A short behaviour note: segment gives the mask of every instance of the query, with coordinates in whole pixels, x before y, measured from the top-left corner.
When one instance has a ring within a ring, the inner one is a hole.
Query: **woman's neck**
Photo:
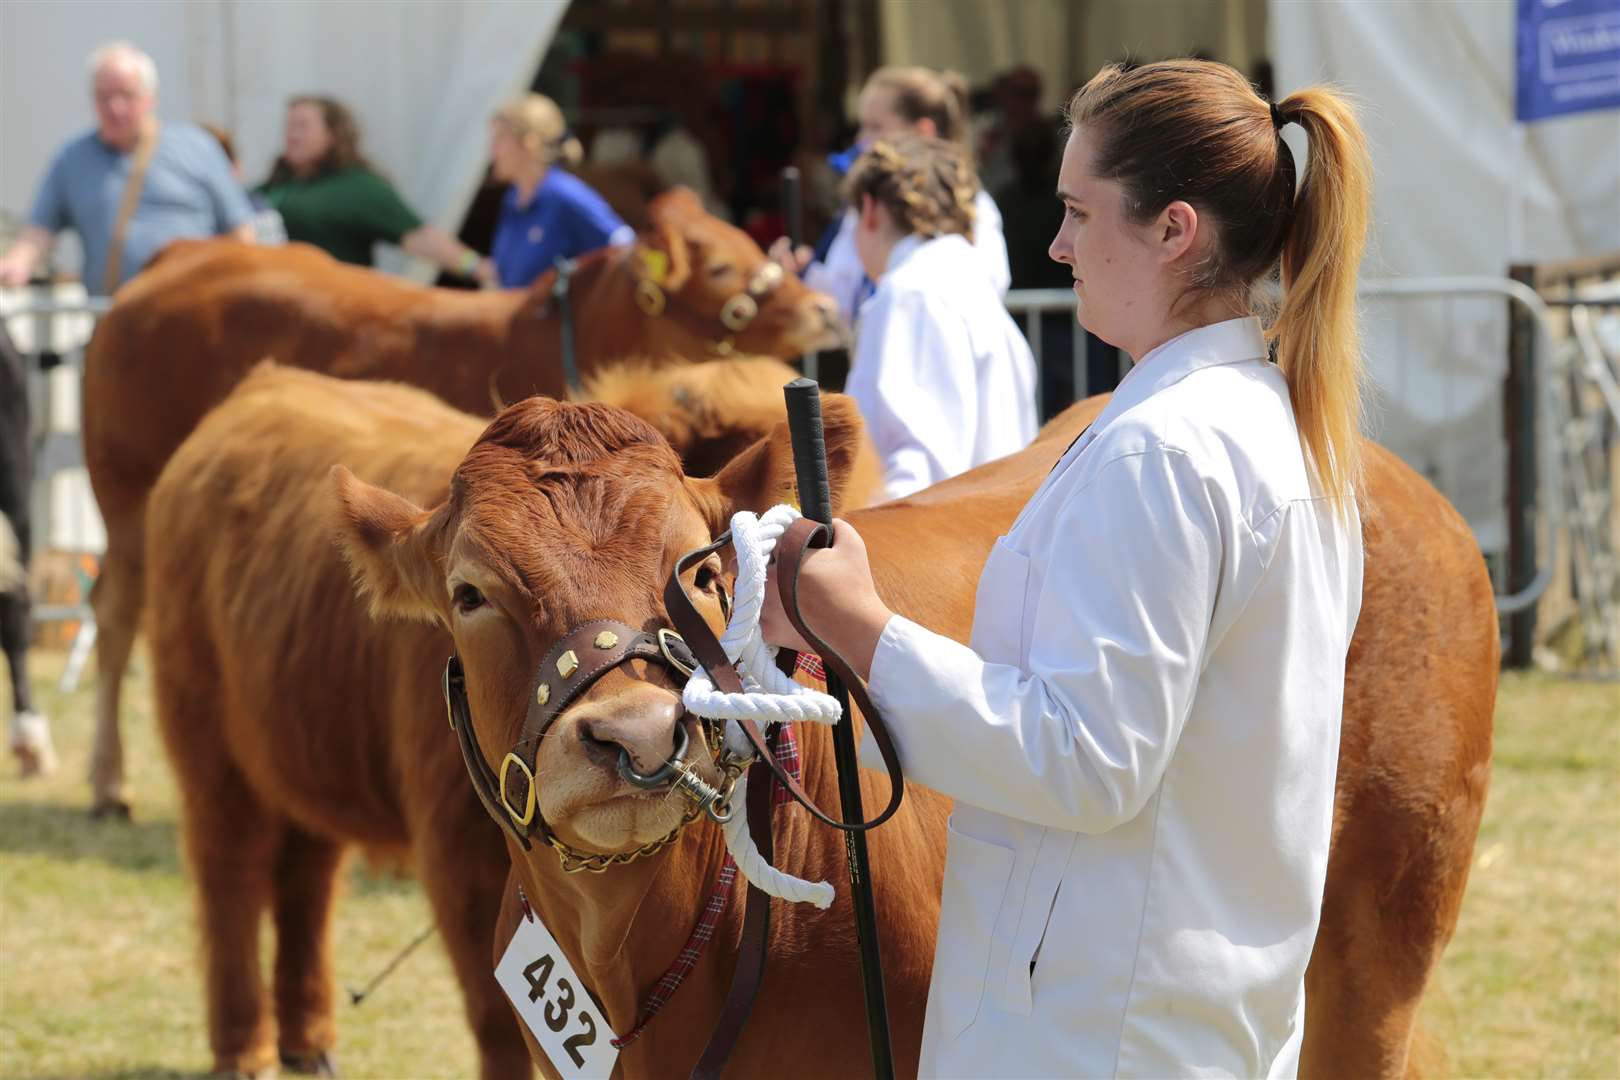
[[[540,185],[549,171],[547,166],[537,165],[530,167],[526,167],[519,171],[512,181],[519,207],[525,207],[531,203]]]
[[[1151,333],[1145,335],[1143,343],[1124,349],[1131,358],[1133,365],[1137,364],[1162,345],[1190,331],[1217,323],[1248,316],[1252,313],[1241,305],[1231,302],[1212,299],[1188,311],[1168,314],[1166,320]]]

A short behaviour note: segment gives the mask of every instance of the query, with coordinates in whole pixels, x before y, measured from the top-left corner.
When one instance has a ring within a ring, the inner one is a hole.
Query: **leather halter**
[[[785,274],[780,265],[768,259],[751,277],[744,290],[727,298],[716,315],[705,316],[682,304],[671,302],[669,295],[659,282],[640,270],[632,256],[626,255],[632,259],[630,272],[636,281],[635,298],[639,308],[650,318],[669,317],[682,324],[697,337],[711,339],[711,348],[719,355],[728,355],[732,350],[734,336],[744,332],[758,314],[761,307],[784,281]]]
[[[527,695],[528,711],[516,743],[503,759],[498,772],[490,771],[473,732],[464,674],[458,655],[448,658],[443,678],[450,725],[455,730],[475,791],[487,811],[527,851],[536,836],[561,854],[565,871],[601,870],[654,852],[669,844],[702,809],[694,806],[672,833],[630,852],[607,855],[577,852],[555,836],[539,812],[536,760],[541,740],[558,717],[604,675],[633,658],[667,666],[682,685],[693,669],[692,655],[679,635],[665,627],[652,634],[606,619],[587,622],[571,630],[546,653],[529,685]]]

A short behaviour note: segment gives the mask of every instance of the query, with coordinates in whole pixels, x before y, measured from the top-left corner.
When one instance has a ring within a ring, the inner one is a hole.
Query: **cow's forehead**
[[[450,561],[472,556],[514,588],[559,614],[610,594],[655,595],[673,544],[704,531],[675,456],[663,439],[622,441],[610,438],[595,446],[574,441],[559,449],[550,430],[534,429],[535,439],[527,445],[504,434],[479,440],[457,471],[450,506]]]

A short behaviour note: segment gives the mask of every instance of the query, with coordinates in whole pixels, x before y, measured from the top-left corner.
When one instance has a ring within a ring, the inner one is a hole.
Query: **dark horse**
[[[19,760],[23,776],[52,772],[56,760],[47,720],[33,708],[26,661],[30,632],[30,602],[23,568],[27,565],[31,548],[30,493],[32,471],[25,361],[0,320],[0,520],[0,532],[9,527],[10,537],[0,536],[0,646],[6,654],[13,688],[13,713],[10,725],[10,747]],[[15,553],[12,560],[5,559],[6,539],[15,538]],[[6,563],[16,562],[9,575]]]

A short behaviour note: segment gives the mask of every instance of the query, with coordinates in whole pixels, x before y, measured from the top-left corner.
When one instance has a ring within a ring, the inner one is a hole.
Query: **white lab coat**
[[[805,269],[804,280],[811,288],[831,296],[838,305],[841,318],[846,326],[856,327],[858,302],[865,273],[854,243],[857,215],[854,210],[847,210],[824,261],[815,262]],[[999,208],[989,193],[981,189],[975,198],[974,250],[979,254],[982,267],[999,297],[1004,297],[1011,285],[1010,267]]]
[[[1034,362],[1027,343],[998,297],[977,271],[979,256],[963,237],[955,235],[925,240],[913,234],[896,243],[876,292],[863,309],[846,392],[855,399],[883,464],[886,496],[898,498],[1026,446],[1037,432]]]
[[[1067,453],[989,556],[978,589],[971,650],[896,616],[884,629],[872,663],[871,694],[892,728],[909,779],[955,797],[921,1068],[923,1076],[1282,1076],[1297,1073],[1304,1012],[1303,978],[1318,924],[1328,854],[1347,650],[1360,605],[1363,560],[1358,516],[1338,517],[1309,483],[1284,377],[1267,359],[1258,321],[1246,318],[1199,328],[1159,347],[1129,374],[1092,428]]]

